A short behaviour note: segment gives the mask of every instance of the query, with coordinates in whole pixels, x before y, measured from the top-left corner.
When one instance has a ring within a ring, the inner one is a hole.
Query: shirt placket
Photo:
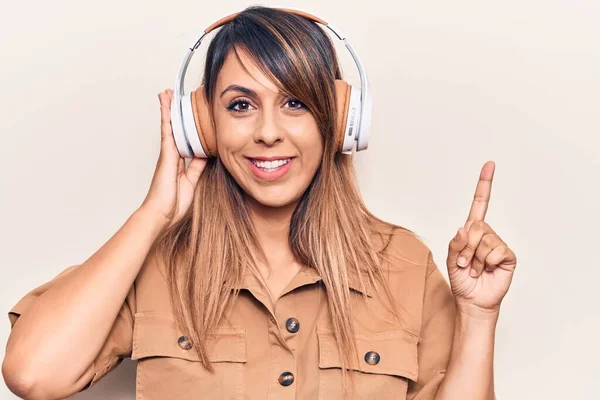
[[[269,339],[272,360],[271,367],[271,384],[269,390],[269,399],[287,399],[291,400],[296,398],[297,374],[298,369],[297,364],[296,352],[297,344],[297,334],[299,330],[299,321],[294,317],[295,313],[295,293],[291,292],[279,298],[275,307],[275,312],[271,314],[269,321]]]
[[[271,360],[269,373],[270,379],[268,398],[272,400],[279,399],[287,400],[296,399],[296,391],[298,376],[298,370],[296,350],[298,346],[298,337],[300,330],[301,321],[296,315],[297,310],[295,303],[296,295],[295,290],[300,287],[317,282],[320,278],[315,272],[305,268],[297,274],[283,291],[275,306],[255,278],[247,277],[243,286],[262,304],[269,315],[268,322],[268,338],[270,353]]]

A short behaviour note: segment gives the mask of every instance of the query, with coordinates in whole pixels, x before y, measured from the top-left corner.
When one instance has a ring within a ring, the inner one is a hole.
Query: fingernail
[[[471,277],[476,277],[477,275],[477,271],[475,269],[471,269],[470,274]]]
[[[466,265],[466,261],[465,257],[461,256],[457,259],[457,264],[458,266],[463,267]]]

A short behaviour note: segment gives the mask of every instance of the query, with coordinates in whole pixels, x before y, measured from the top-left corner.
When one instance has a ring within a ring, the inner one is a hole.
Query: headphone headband
[[[205,150],[200,138],[192,132],[196,131],[193,118],[184,116],[193,116],[193,108],[190,102],[190,94],[184,94],[184,80],[186,71],[192,57],[206,35],[210,32],[234,20],[241,12],[236,12],[220,19],[205,29],[200,36],[188,49],[181,63],[173,90],[174,91],[171,108],[171,119],[174,135],[180,154],[184,157],[205,157],[209,155]],[[306,18],[329,29],[343,42],[353,58],[359,72],[361,83],[360,90],[353,88],[353,92],[357,91],[357,103],[353,105],[352,111],[348,117],[348,124],[344,138],[342,153],[351,154],[356,141],[356,151],[367,149],[368,143],[372,104],[366,74],[358,57],[350,43],[340,31],[322,19],[303,11],[289,8],[275,8],[280,10]]]
[[[279,10],[285,11],[296,15],[304,17],[315,22],[319,23],[323,25],[329,25],[325,21],[313,15],[303,11],[294,9],[286,8],[276,8]],[[221,26],[226,24],[236,18],[240,13],[236,12],[222,18],[211,25],[204,31],[205,34],[210,32],[215,29]]]

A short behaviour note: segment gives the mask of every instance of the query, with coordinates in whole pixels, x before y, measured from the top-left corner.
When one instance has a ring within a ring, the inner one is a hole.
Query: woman
[[[283,10],[251,6],[217,33],[208,49],[203,85],[213,118],[219,157],[192,160],[186,168],[175,147],[170,124],[170,89],[158,95],[161,106],[161,152],[148,195],[122,228],[86,262],[66,269],[54,279],[28,293],[9,313],[12,329],[3,366],[4,377],[11,391],[24,398],[63,398],[92,386],[128,356],[137,361],[136,398],[153,399],[221,398],[282,399],[490,399],[494,397],[492,369],[494,334],[500,303],[508,289],[516,263],[515,255],[484,221],[491,188],[494,163],[484,165],[467,222],[450,242],[447,263],[452,288],[446,283],[427,246],[410,230],[381,221],[366,209],[357,190],[351,158],[337,152],[334,79],[342,79],[335,52],[327,35],[313,22]]]

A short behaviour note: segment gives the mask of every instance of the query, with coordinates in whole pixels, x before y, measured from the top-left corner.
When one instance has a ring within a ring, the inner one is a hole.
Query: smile
[[[246,157],[249,166],[251,171],[258,179],[266,181],[274,181],[284,176],[294,163],[295,157],[287,157],[283,156],[281,157],[258,157],[256,158]]]
[[[281,159],[270,161],[263,161],[259,160],[251,159],[252,163],[262,170],[265,171],[269,172],[273,172],[277,170],[291,161],[291,158],[287,158],[285,159]]]

